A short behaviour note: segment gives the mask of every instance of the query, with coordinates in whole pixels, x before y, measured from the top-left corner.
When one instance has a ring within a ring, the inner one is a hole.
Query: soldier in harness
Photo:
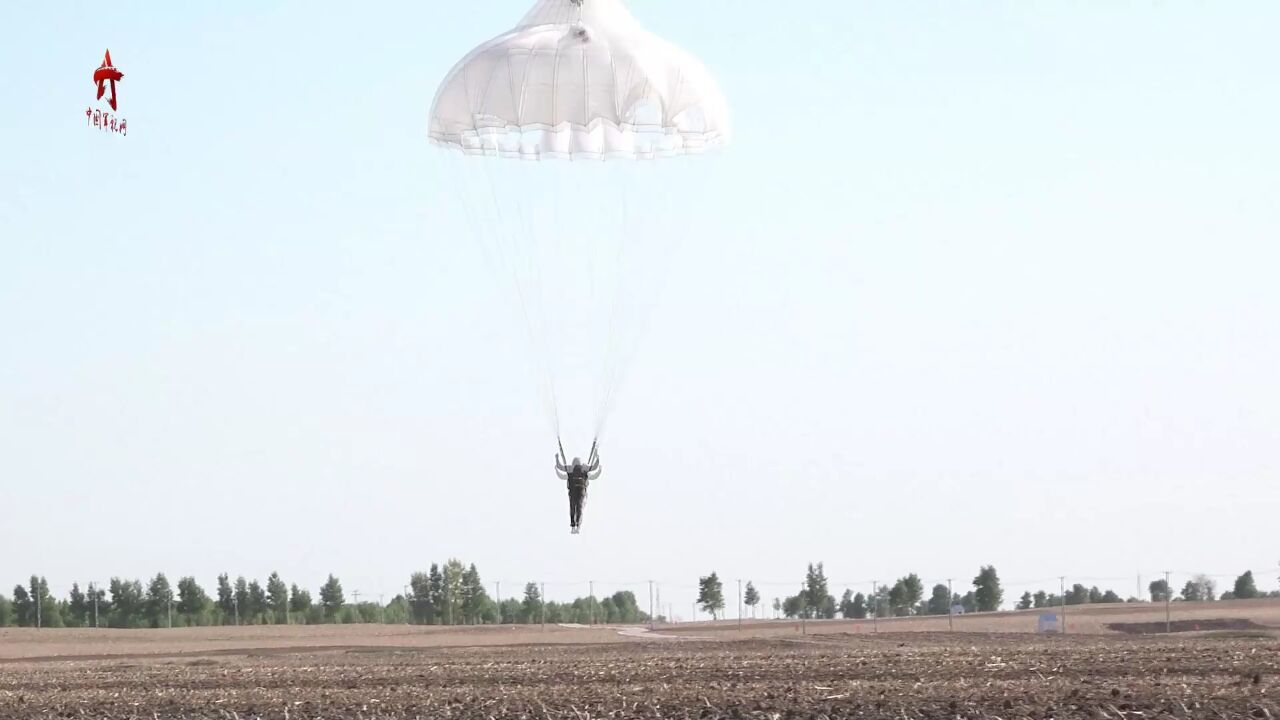
[[[570,502],[570,525],[572,534],[580,534],[582,511],[590,481],[599,477],[601,469],[597,443],[593,443],[588,461],[584,464],[580,458],[574,458],[571,464],[567,461],[562,444],[559,453],[555,458],[557,476],[567,482]]]

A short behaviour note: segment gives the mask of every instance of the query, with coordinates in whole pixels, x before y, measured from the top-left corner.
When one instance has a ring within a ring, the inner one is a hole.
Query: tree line
[[[632,591],[620,591],[604,598],[582,597],[563,603],[545,601],[540,584],[527,582],[521,595],[496,601],[489,595],[475,565],[452,559],[411,575],[403,593],[386,600],[360,602],[358,591],[350,603],[339,579],[331,574],[312,597],[311,591],[286,582],[274,571],[264,583],[239,576],[233,581],[226,572],[218,576],[211,595],[191,576],[180,577],[175,588],[163,572],[146,582],[114,576],[106,587],[74,583],[66,598],[53,598],[45,577],[33,574],[27,584],[14,585],[12,599],[0,593],[0,626],[146,628],[227,625],[361,623],[445,625],[565,623],[648,623]],[[838,601],[830,592],[823,564],[809,564],[797,595],[773,599],[774,617],[821,619],[946,615],[959,609],[969,613],[1000,610],[1005,595],[995,566],[982,566],[964,595],[943,584],[935,584],[926,598],[922,580],[913,572],[889,584],[877,584],[869,595],[846,588]],[[1280,592],[1265,593],[1258,588],[1251,570],[1238,577],[1231,589],[1218,595],[1215,581],[1202,574],[1189,579],[1176,597],[1164,578],[1149,583],[1148,590],[1151,602],[1204,601],[1280,597]],[[1063,594],[1025,591],[1014,607],[1024,610],[1096,603],[1140,602],[1135,596],[1123,601],[1115,591],[1075,584]],[[698,606],[717,619],[725,609],[724,587],[717,573],[699,578]],[[745,583],[742,601],[755,617],[764,599],[752,581]]]
[[[175,587],[164,573],[158,573],[145,584],[141,580],[113,577],[105,588],[90,582],[84,589],[76,581],[65,599],[52,597],[46,577],[33,574],[28,583],[15,585],[11,599],[0,593],[0,626],[148,628],[235,625],[361,623],[444,625],[565,623],[641,623],[650,621],[631,591],[621,591],[603,598],[588,597],[562,603],[545,601],[539,584],[527,583],[521,596],[495,601],[486,590],[476,566],[452,559],[411,575],[404,591],[388,600],[360,600],[358,591],[350,602],[339,578],[331,574],[313,597],[309,590],[286,582],[274,571],[264,583],[240,576],[232,580],[228,573],[219,574],[212,595],[191,576],[180,577]]]
[[[870,595],[846,589],[838,602],[829,590],[823,563],[811,564],[807,567],[804,580],[797,595],[773,600],[774,617],[818,619],[848,618],[857,619],[930,615],[947,615],[954,612],[991,612],[1001,609],[1004,593],[996,568],[990,565],[981,567],[972,581],[972,588],[963,594],[956,593],[946,584],[935,584],[926,599],[922,580],[914,573],[899,578],[892,584],[877,584]],[[1205,575],[1197,575],[1186,583],[1179,598],[1172,597],[1167,582],[1162,579],[1149,584],[1150,601],[1202,601],[1280,597],[1280,591],[1265,593],[1258,589],[1251,571],[1247,571],[1236,580],[1232,590],[1217,596],[1214,582]],[[1075,584],[1064,593],[1024,592],[1014,607],[1023,610],[1095,603],[1141,602],[1136,596],[1124,599],[1114,591]],[[698,606],[717,619],[725,608],[723,584],[714,572],[699,579]],[[742,600],[754,617],[761,598],[753,583],[748,581]]]

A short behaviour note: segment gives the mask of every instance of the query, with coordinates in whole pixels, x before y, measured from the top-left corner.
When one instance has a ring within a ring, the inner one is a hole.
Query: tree
[[[540,622],[543,610],[543,599],[538,585],[532,581],[526,584],[524,592],[524,598],[521,605],[522,622],[530,624]]]
[[[1083,585],[1078,583],[1073,585],[1066,595],[1066,605],[1076,605],[1087,604],[1090,600],[1090,593]]]
[[[250,596],[248,583],[245,577],[239,576],[236,580],[234,586],[234,596],[235,610],[239,624],[251,624],[254,613],[250,600]]]
[[[613,623],[620,622],[619,618],[620,614],[619,610],[611,597],[606,597],[600,604],[600,615],[604,622],[609,623]]]
[[[235,621],[235,616],[236,610],[233,590],[229,581],[229,576],[225,573],[218,575],[217,600],[217,606],[223,617],[222,622],[224,625]]]
[[[292,584],[290,590],[290,595],[289,606],[291,613],[305,618],[312,606],[312,599],[309,591],[299,588],[296,584]]]
[[[50,594],[47,580],[43,577],[32,575],[29,582],[29,587],[24,594],[26,613],[26,626],[49,627],[61,627],[62,623],[57,601]],[[19,598],[15,588],[15,601]]]
[[[853,617],[856,619],[865,619],[868,615],[868,610],[866,598],[861,592],[855,594],[853,601]]]
[[[112,627],[121,628],[127,628],[136,627],[139,620],[145,611],[145,599],[142,585],[139,580],[126,581],[114,576],[110,583],[112,616],[110,623]]]
[[[975,589],[975,600],[978,612],[990,612],[998,610],[1002,602],[1003,594],[998,576],[994,566],[983,566],[973,582]]]
[[[950,605],[950,593],[946,584],[935,584],[931,590],[931,594],[927,602],[925,610],[928,615],[945,615],[949,613]]]
[[[1201,592],[1199,587],[1192,580],[1188,580],[1184,586],[1180,594],[1182,599],[1189,602],[1197,602],[1202,600]]]
[[[33,627],[36,623],[35,605],[27,589],[22,584],[14,585],[12,605],[15,617],[15,624],[20,627]]]
[[[1020,600],[1016,607],[1019,610],[1027,610],[1032,608],[1034,601],[1031,593],[1028,591],[1022,595]]]
[[[782,612],[782,602],[780,598],[775,597],[772,604],[773,610],[774,610],[775,618]]]
[[[1123,603],[1122,599],[1118,594],[1111,590],[1107,590],[1103,595],[1100,602],[1105,604],[1118,603]]]
[[[483,585],[481,578],[475,565],[471,564],[463,574],[462,579],[462,607],[464,622],[475,624],[481,624],[484,620],[484,612],[487,606],[491,602]]]
[[[852,619],[854,615],[853,591],[850,589],[846,589],[843,594],[839,606],[839,611],[842,617],[846,619]]]
[[[722,589],[722,584],[716,572],[712,572],[709,576],[699,578],[699,593],[697,601],[702,610],[712,615],[713,619],[717,619],[719,612],[724,609],[725,604]]]
[[[1101,590],[1096,586],[1089,589],[1087,597],[1088,602],[1092,604],[1100,603],[1102,602],[1103,594]]]
[[[2,594],[0,594],[0,627],[8,627],[12,620],[12,602]]]
[[[271,572],[267,582],[267,603],[273,618],[273,622],[284,623],[288,622],[289,602],[289,589],[277,572]]]
[[[1187,581],[1181,592],[1182,598],[1187,601],[1213,601],[1217,599],[1216,590],[1216,583],[1205,575],[1199,574]]]
[[[786,618],[791,618],[799,617],[807,612],[802,595],[798,595],[789,597],[782,601],[781,609]]]
[[[807,569],[804,589],[801,599],[806,617],[812,617],[815,611],[821,611],[825,604],[826,599],[829,595],[828,582],[824,569],[823,563],[819,562],[815,565],[810,563]]]
[[[918,575],[914,573],[910,573],[899,581],[903,584],[905,593],[905,601],[908,608],[913,608],[919,604],[923,598],[923,584]]]
[[[836,601],[833,595],[827,594],[821,601],[815,613],[816,617],[824,619],[835,619],[837,612]]]
[[[410,578],[410,595],[409,599],[412,621],[417,624],[430,624],[433,614],[431,582],[430,574],[423,572],[414,572]]]
[[[248,585],[249,614],[255,623],[264,621],[268,610],[268,600],[266,591],[256,579]]]
[[[615,593],[609,598],[617,613],[617,618],[615,622],[630,624],[647,621],[648,617],[640,610],[636,596],[632,591],[620,591]]]
[[[881,584],[877,587],[874,593],[867,598],[869,614],[878,617],[883,617],[891,615],[891,589],[886,585]]]
[[[186,618],[186,624],[190,626],[198,624],[200,618],[207,610],[209,603],[209,599],[205,592],[192,576],[180,578],[178,585],[178,612]]]
[[[433,563],[428,574],[429,582],[429,595],[428,602],[433,610],[429,622],[437,624],[443,621],[446,616],[447,609],[446,604],[446,591],[444,577],[438,565]]]
[[[756,609],[761,601],[761,596],[751,581],[748,581],[744,594],[744,604],[749,607],[753,618],[756,616]]]
[[[499,607],[499,623],[504,624],[513,625],[523,622],[523,605],[521,601],[513,597],[503,599]]]
[[[1248,570],[1236,579],[1232,593],[1234,599],[1250,599],[1257,598],[1259,595],[1253,574],[1251,570]]]
[[[465,615],[463,611],[465,568],[459,560],[451,559],[442,567],[443,595],[443,600],[445,611],[445,622],[451,625],[465,622]]]
[[[1171,591],[1168,582],[1162,578],[1149,583],[1149,591],[1152,602],[1164,602],[1171,599]]]
[[[896,617],[907,614],[908,610],[906,599],[907,591],[901,579],[899,579],[892,587],[889,592],[889,602],[891,614]]]
[[[110,614],[112,609],[105,589],[95,584],[91,584],[86,600],[89,610],[88,609],[87,622],[96,622],[95,627],[102,622],[102,618]],[[94,617],[95,611],[98,617]]]
[[[156,628],[168,625],[170,618],[170,605],[173,599],[173,591],[167,578],[163,573],[159,573],[149,582],[145,602],[145,612],[151,627]]]
[[[92,610],[92,605],[91,601],[85,593],[79,588],[78,583],[73,583],[69,596],[68,611],[70,620],[78,627],[84,627],[88,625],[89,617]]]
[[[334,575],[330,574],[327,580],[320,590],[320,599],[326,620],[334,621],[345,603],[341,583]]]
[[[1044,590],[1040,590],[1033,594],[1033,608],[1039,609],[1044,608],[1049,606],[1047,602],[1048,597]]]

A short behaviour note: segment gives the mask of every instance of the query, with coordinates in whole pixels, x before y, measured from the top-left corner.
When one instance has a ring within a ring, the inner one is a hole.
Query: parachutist
[[[580,458],[574,458],[571,464],[566,464],[562,452],[555,457],[557,476],[567,482],[570,504],[570,522],[572,535],[580,533],[582,511],[590,481],[598,478],[602,471],[597,449],[593,446],[591,457],[585,465]]]

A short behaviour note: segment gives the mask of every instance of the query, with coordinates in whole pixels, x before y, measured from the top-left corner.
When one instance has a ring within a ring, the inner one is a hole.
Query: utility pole
[[[649,627],[651,631],[655,629],[654,600],[654,593],[653,582],[651,579],[648,583],[649,596],[650,618]]]
[[[379,624],[385,624],[385,606],[384,599],[385,595],[380,593],[378,597],[379,597]]]
[[[1067,614],[1066,607],[1065,584],[1065,576],[1060,576],[1060,601],[1061,623],[1062,634],[1067,634]]]
[[[948,577],[947,582],[948,592],[947,605],[948,621],[949,631],[954,631],[953,621],[954,615],[952,608],[952,600],[953,596],[952,587],[952,579]]]
[[[878,621],[879,607],[878,596],[876,593],[877,581],[873,579],[872,584],[872,598],[871,596],[872,608],[873,633],[878,633]]]
[[[416,601],[410,600],[410,589],[408,585],[403,586],[405,602],[407,613],[406,624],[411,624],[414,619]]]
[[[696,600],[691,605],[691,618],[690,622],[692,623],[697,621],[696,618]]]
[[[738,593],[738,630],[742,631],[742,583],[741,579],[737,579]]]
[[[805,586],[802,585],[798,596],[801,600],[802,635],[807,635],[807,626],[808,600],[805,595]]]
[[[660,583],[657,583],[655,587],[657,609],[660,614],[662,606],[661,600]],[[668,609],[667,616],[667,624],[671,624],[671,615]]]
[[[92,582],[90,583],[91,593],[93,597],[94,617],[94,627],[99,628],[98,603],[98,595],[96,583]]]
[[[595,608],[594,581],[589,581],[589,611],[590,625],[594,625],[595,621],[594,612]]]
[[[169,629],[172,629],[172,610],[173,600],[171,592],[167,600],[167,625]]]
[[[1170,571],[1165,571],[1165,579],[1166,583],[1164,592],[1166,621],[1166,633],[1171,633],[1171,622],[1170,605],[1172,592],[1171,591],[1170,578],[1171,574]]]
[[[495,591],[497,610],[498,615],[497,624],[502,625],[502,611],[500,587],[500,581],[495,581]]]
[[[546,615],[545,611],[546,607],[545,583],[541,583],[540,600],[540,610],[542,631],[545,631],[546,621]]]
[[[234,620],[236,626],[239,626],[238,603],[238,596],[233,594],[232,598],[233,602]]]
[[[38,579],[35,583],[33,583],[35,592],[36,616],[37,622],[36,627],[38,630],[42,628],[42,616],[43,594],[44,591],[43,586]]]

